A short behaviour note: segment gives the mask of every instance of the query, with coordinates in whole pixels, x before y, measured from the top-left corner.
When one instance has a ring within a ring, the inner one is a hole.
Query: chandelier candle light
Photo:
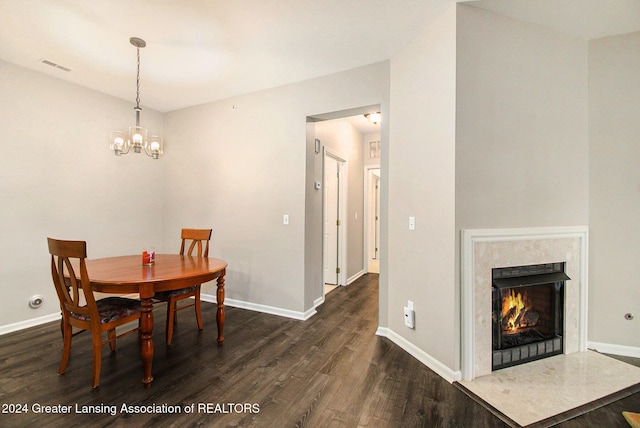
[[[144,150],[146,154],[154,159],[158,159],[159,155],[163,153],[162,137],[154,135],[147,137],[147,129],[140,126],[140,113],[142,110],[140,106],[140,48],[147,46],[145,41],[136,37],[130,37],[130,43],[137,48],[137,71],[136,86],[137,90],[136,97],[136,106],[134,109],[136,113],[136,122],[135,126],[130,126],[128,135],[120,131],[112,131],[110,135],[110,149],[118,156],[129,153],[132,146],[135,153],[140,153]]]

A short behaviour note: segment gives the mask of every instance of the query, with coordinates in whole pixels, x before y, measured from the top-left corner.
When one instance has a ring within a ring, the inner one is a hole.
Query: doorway
[[[313,300],[313,307],[319,307],[325,300],[325,283],[337,284],[333,287],[346,286],[368,273],[366,237],[367,233],[367,206],[365,202],[367,190],[367,179],[363,173],[365,166],[380,168],[379,155],[373,158],[369,151],[370,141],[380,141],[380,124],[368,120],[364,113],[380,111],[379,104],[307,117],[306,155],[307,167],[305,207],[307,214],[305,218],[305,290]],[[339,211],[335,206],[325,205],[325,176],[337,176],[337,172],[324,172],[325,163],[340,161],[340,173],[344,186],[334,183],[327,182],[329,196],[335,191],[340,197],[330,196],[331,200],[338,200],[337,205],[342,211],[339,228],[326,212],[331,213]],[[386,224],[381,221],[381,230]],[[385,264],[380,260],[382,269]]]
[[[346,204],[346,194],[347,162],[341,155],[325,147],[323,159],[323,186],[324,190],[323,197],[323,275],[325,287],[334,287],[345,284],[344,279],[345,253],[345,224],[344,219]]]
[[[381,182],[379,166],[369,166],[365,168],[365,181],[366,185],[365,189],[366,205],[366,236],[365,234],[366,249],[365,253],[366,257],[365,264],[368,273],[379,273],[380,249],[380,188]]]

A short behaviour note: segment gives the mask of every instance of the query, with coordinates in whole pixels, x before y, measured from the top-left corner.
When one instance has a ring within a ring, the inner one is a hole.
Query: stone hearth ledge
[[[477,378],[472,381],[460,381],[460,384],[513,421],[522,426],[526,426],[561,414],[599,400],[640,383],[640,368],[593,351],[571,353],[570,355],[559,355],[495,371],[490,375]],[[560,421],[554,421],[546,426],[553,425]]]

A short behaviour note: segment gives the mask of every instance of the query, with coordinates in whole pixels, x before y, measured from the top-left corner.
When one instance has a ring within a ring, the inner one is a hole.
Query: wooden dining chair
[[[171,345],[174,325],[177,321],[177,311],[185,309],[194,306],[195,310],[196,319],[199,330],[203,329],[202,317],[201,314],[200,285],[194,286],[182,289],[156,293],[154,297],[155,300],[167,302],[166,331],[166,341],[167,345]],[[197,247],[197,257],[208,257],[209,249],[209,243],[213,229],[182,229],[181,234],[181,240],[180,255],[185,255],[185,248],[187,256],[193,256],[194,251]],[[195,298],[193,303],[178,306],[178,302],[191,297]]]
[[[108,342],[112,352],[116,351],[116,339],[139,330],[141,314],[141,305],[138,300],[116,297],[112,297],[96,300],[90,283],[85,261],[86,257],[86,241],[67,241],[48,238],[48,246],[51,257],[51,270],[53,282],[59,299],[62,315],[63,343],[63,351],[59,374],[64,374],[69,360],[73,336],[84,331],[92,331],[93,363],[92,388],[96,388],[99,384],[101,366],[102,346]],[[116,336],[116,327],[138,320],[137,327],[128,329],[123,333]],[[107,339],[103,341],[103,332],[107,332]],[[73,328],[80,330],[73,334]]]

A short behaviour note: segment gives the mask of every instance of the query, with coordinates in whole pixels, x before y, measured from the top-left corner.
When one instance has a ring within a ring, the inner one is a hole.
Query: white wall
[[[421,351],[426,359],[432,358],[452,369],[456,366],[455,352],[459,338],[456,328],[459,304],[455,300],[456,285],[454,281],[455,251],[455,106],[456,30],[455,7],[451,7],[401,52],[391,59],[391,97],[390,138],[388,149],[383,145],[383,172],[385,156],[388,152],[388,178],[383,175],[382,184],[388,179],[388,286],[389,290],[388,327],[391,332]],[[403,308],[409,299],[414,302],[416,327],[412,330],[404,326]],[[408,228],[408,216],[416,216],[416,229],[412,231]]]
[[[640,272],[640,166],[640,32],[626,35],[595,40],[589,42],[589,66],[590,182],[590,253],[589,336],[589,341],[634,347],[636,356],[640,355],[640,286],[639,282]],[[623,315],[628,312],[636,315],[632,321],[625,320]]]
[[[307,155],[307,116],[388,102],[388,63],[380,63],[346,72],[168,113],[165,124],[166,134],[178,147],[167,160],[167,176],[171,178],[166,187],[166,239],[175,231],[187,225],[209,226],[214,229],[211,256],[224,258],[229,263],[226,285],[226,298],[302,315],[313,309],[313,302],[321,296],[322,233],[321,212],[306,212],[321,208],[321,192],[313,191],[313,180],[322,181],[322,172],[315,160],[318,156]],[[282,225],[282,214],[290,214],[290,225]],[[211,286],[205,286],[203,293],[213,293]]]
[[[51,279],[46,237],[87,240],[89,258],[140,253],[143,247],[154,244],[159,252],[164,249],[162,240],[164,188],[164,162],[132,154],[119,158],[108,150],[108,137],[111,130],[125,129],[135,121],[133,104],[4,62],[0,62],[0,151],[0,233],[2,237],[0,275],[0,326],[10,330],[12,325],[59,312],[59,305]],[[142,125],[162,134],[162,115],[145,109],[142,114]],[[45,296],[45,305],[35,310],[28,307],[28,300],[34,293]],[[170,139],[166,150],[172,150]]]

